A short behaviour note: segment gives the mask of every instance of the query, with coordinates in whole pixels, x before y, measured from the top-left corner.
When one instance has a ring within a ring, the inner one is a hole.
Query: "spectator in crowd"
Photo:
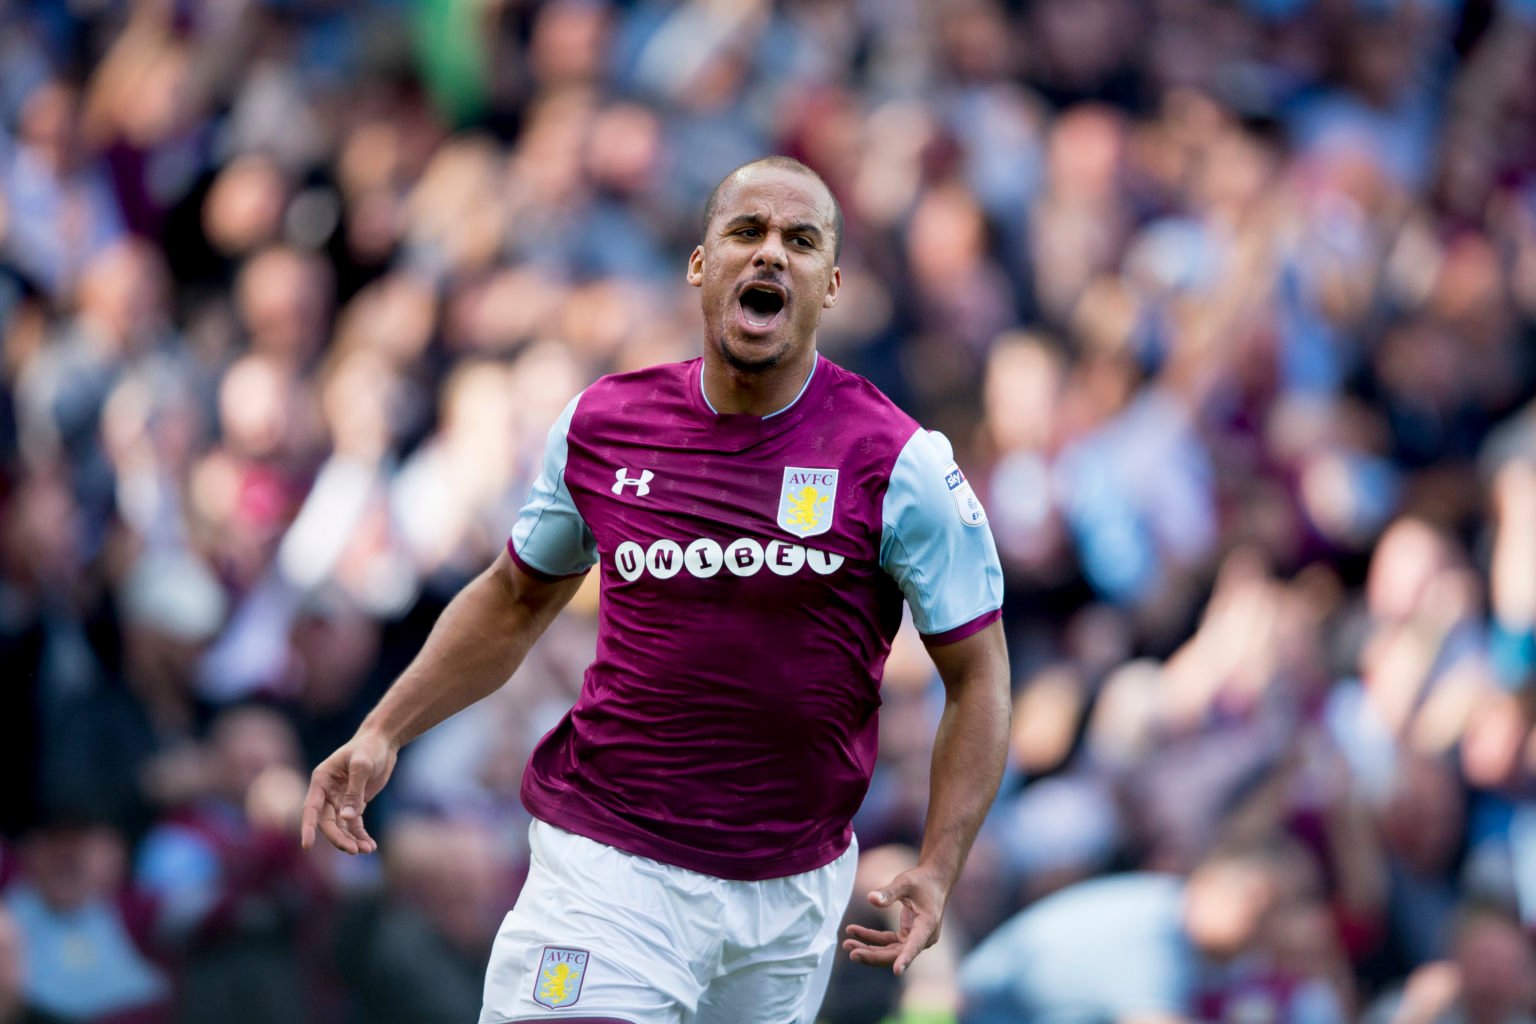
[[[1277,914],[1294,896],[1286,890],[1292,868],[1273,852],[1217,853],[1198,866],[1186,881],[1165,874],[1125,874],[1077,884],[1036,903],[1007,922],[970,953],[962,965],[960,983],[967,1003],[962,1020],[975,1024],[1039,1018],[1091,1022],[1191,1017],[1207,1020],[1224,1020],[1225,1012],[1211,1002],[1258,997],[1263,990],[1232,991],[1257,980],[1247,959],[1259,952]],[[1323,1014],[1286,1006],[1296,994],[1288,984],[1272,986],[1266,997],[1280,1000],[1267,1019],[1303,1021],[1342,1021],[1342,1008],[1334,1004]]]
[[[171,984],[165,973],[143,952],[145,916],[142,904],[127,887],[125,840],[113,827],[64,811],[31,832],[23,843],[20,874],[7,886],[3,898],[7,923],[12,924],[26,953],[20,994],[37,1009],[67,1020],[114,1024],[144,1024],[163,1019],[170,1008]]]
[[[26,969],[25,953],[19,928],[9,911],[0,906],[0,1021],[4,1024],[62,1024],[64,1019],[39,1011],[27,1000],[24,989]]]
[[[221,713],[211,725],[203,775],[204,791],[167,814],[144,838],[136,867],[136,881],[154,905],[154,930],[158,945],[182,967],[177,1019],[263,1022],[300,1019],[308,1012],[304,974],[306,944],[316,940],[300,927],[321,894],[318,880],[303,857],[285,837],[302,803],[298,742],[291,726],[277,712],[260,706],[238,706]]]
[[[358,991],[367,1019],[392,1024],[444,1024],[476,1018],[481,1009],[484,968],[507,897],[508,876],[499,839],[484,826],[470,821],[398,819],[388,832],[384,891],[344,910],[334,943],[341,975]]]
[[[1451,958],[1418,966],[1402,985],[1382,995],[1366,1011],[1361,1020],[1374,1024],[1407,1024],[1411,1022],[1434,1022],[1438,1024],[1469,1024],[1473,1022],[1527,1022],[1536,1019],[1536,948],[1528,931],[1500,912],[1472,906],[1466,907],[1456,929]]]
[[[7,210],[5,244],[8,260],[48,295],[66,299],[72,292],[85,265],[123,235],[125,229],[121,209],[99,156],[83,146],[79,90],[62,78],[50,78],[34,85],[14,112],[16,132],[4,140],[4,189]]]

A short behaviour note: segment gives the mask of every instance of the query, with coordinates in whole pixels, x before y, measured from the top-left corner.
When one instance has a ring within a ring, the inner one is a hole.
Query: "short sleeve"
[[[882,510],[881,566],[897,583],[909,603],[917,629],[929,644],[952,643],[981,630],[999,618],[1002,600],[1002,571],[984,509],[952,456],[951,446],[942,434],[919,429],[906,443],[892,470]]]
[[[569,429],[581,395],[577,395],[567,406],[549,433],[540,473],[534,483],[528,500],[516,520],[507,545],[509,554],[520,568],[539,579],[551,581],[584,574],[598,560],[595,538],[576,506],[565,481]]]

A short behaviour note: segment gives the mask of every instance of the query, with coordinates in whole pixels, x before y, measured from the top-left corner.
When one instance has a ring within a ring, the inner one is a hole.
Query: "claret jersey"
[[[881,672],[906,601],[928,644],[955,642],[991,624],[1000,614],[1002,573],[984,512],[942,436],[923,430],[864,379],[820,358],[794,403],[769,417],[717,414],[702,391],[700,359],[602,378],[573,400],[551,432],[541,473],[507,543],[521,569],[545,581],[601,568],[598,650],[574,707],[537,746],[523,780],[522,800],[536,818],[628,852],[724,878],[754,880],[808,871],[836,859],[851,842],[850,821],[865,795],[875,761]]]

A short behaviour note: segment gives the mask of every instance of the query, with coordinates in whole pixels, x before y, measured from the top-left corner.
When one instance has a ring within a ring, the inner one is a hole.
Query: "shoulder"
[[[822,356],[817,371],[827,373],[827,395],[840,409],[869,415],[872,425],[883,426],[904,437],[909,437],[918,427],[918,423],[866,378],[843,367]]]
[[[689,374],[698,372],[700,360],[697,358],[682,362],[658,364],[627,372],[604,375],[588,386],[583,394],[584,399],[600,400],[649,396],[659,397],[668,392],[686,393],[689,383]]]
[[[690,384],[690,373],[697,373],[699,359],[684,362],[661,364],[623,373],[604,375],[584,389],[573,402],[573,423],[584,428],[615,422],[624,422],[633,427],[633,418],[638,415],[650,417],[671,407],[686,406]]]
[[[890,471],[883,516],[891,524],[916,521],[930,524],[941,521],[948,523],[949,512],[957,513],[961,523],[969,527],[986,526],[987,517],[964,472],[956,461],[951,443],[942,433],[918,428],[902,444]]]
[[[821,393],[824,410],[849,426],[850,433],[861,437],[864,445],[878,444],[882,452],[894,460],[915,434],[923,433],[920,424],[866,378],[840,366],[822,356],[817,371],[827,373],[827,383]]]

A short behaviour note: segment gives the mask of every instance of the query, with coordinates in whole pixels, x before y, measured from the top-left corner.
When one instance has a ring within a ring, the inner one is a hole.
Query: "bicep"
[[[928,646],[928,651],[948,691],[952,694],[971,683],[976,682],[998,689],[1006,696],[1009,688],[1009,669],[1004,632],[1000,621],[995,621],[979,631],[953,642]]]
[[[546,623],[562,610],[573,598],[584,583],[586,574],[556,578],[542,578],[529,573],[513,559],[507,550],[503,550],[488,571],[488,576],[503,588],[509,602],[526,613],[533,620]]]

